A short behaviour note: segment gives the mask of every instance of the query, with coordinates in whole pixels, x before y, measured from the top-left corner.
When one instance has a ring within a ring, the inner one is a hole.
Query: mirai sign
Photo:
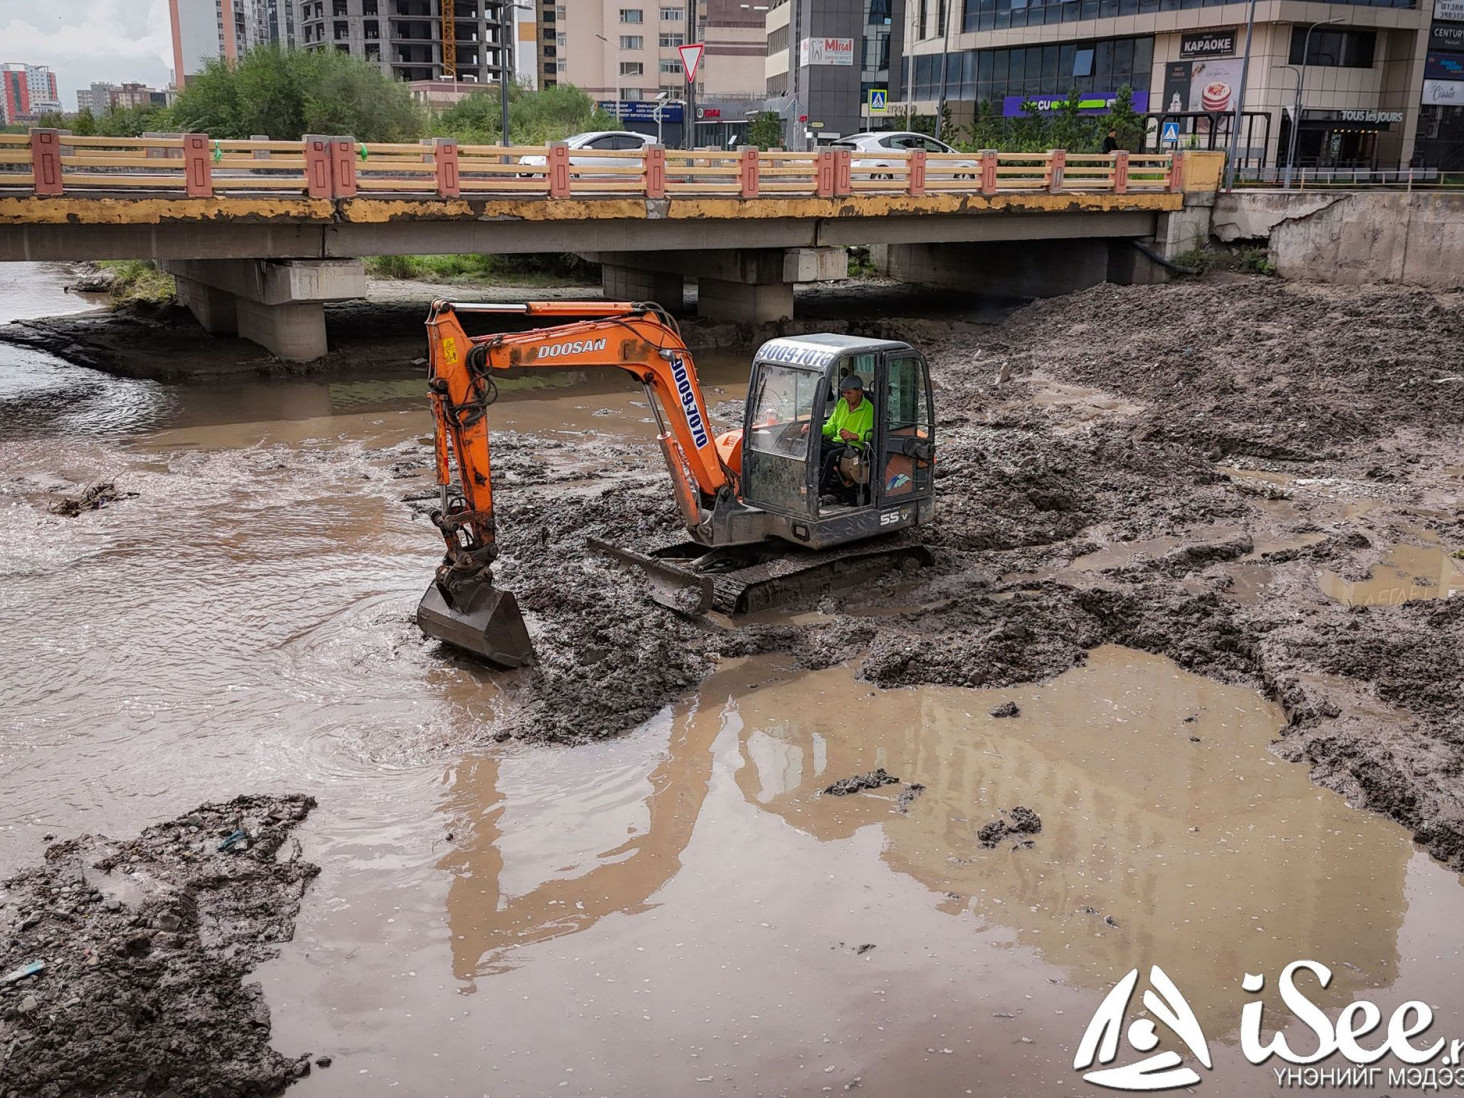
[[[800,43],[799,62],[801,66],[829,66],[852,67],[854,63],[854,38],[812,37],[802,39]]]

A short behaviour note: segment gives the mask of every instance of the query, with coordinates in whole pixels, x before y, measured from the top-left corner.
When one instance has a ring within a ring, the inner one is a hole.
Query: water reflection
[[[1185,673],[1163,658],[1107,647],[1052,683],[1006,691],[935,690],[872,692],[843,669],[798,674],[761,659],[724,670],[670,720],[664,752],[650,773],[582,757],[582,765],[483,757],[461,765],[444,808],[462,845],[439,863],[453,874],[448,905],[455,976],[465,981],[511,968],[511,948],[587,930],[611,914],[644,912],[680,870],[691,832],[727,822],[699,820],[720,735],[735,736],[735,783],[747,803],[823,843],[844,843],[873,827],[882,834],[879,859],[840,879],[840,892],[883,887],[886,866],[920,883],[932,907],[962,921],[967,933],[1001,935],[1066,971],[1077,986],[1104,990],[1128,968],[1160,962],[1187,994],[1202,1023],[1217,1036],[1234,1027],[1238,973],[1278,970],[1301,956],[1326,962],[1338,976],[1318,1001],[1331,1008],[1396,980],[1412,846],[1402,829],[1313,786],[1304,769],[1279,762],[1264,747],[1285,721],[1280,709],[1251,692]],[[1018,803],[1038,810],[1044,826],[1031,849],[983,848],[978,829]],[[819,794],[830,781],[879,767],[926,788],[902,814],[896,806],[903,784],[840,799]],[[1451,920],[1464,918],[1464,896],[1444,871],[1430,865]],[[755,855],[772,863],[793,854],[792,832],[779,832]],[[504,841],[514,844],[518,888],[505,888]],[[1017,719],[993,719],[987,710],[1009,698],[1022,708]],[[701,917],[680,914],[677,935],[695,943]],[[564,826],[583,829],[572,854],[554,844]],[[628,805],[644,809],[617,841]],[[1010,965],[1029,965],[1026,949],[1011,953]],[[745,842],[741,829],[729,828],[725,843]]]

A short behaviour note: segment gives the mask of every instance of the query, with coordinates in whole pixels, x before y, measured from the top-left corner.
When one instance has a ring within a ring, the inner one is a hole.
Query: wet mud
[[[1464,815],[1453,787],[1464,757],[1464,601],[1453,597],[1453,554],[1464,542],[1464,480],[1455,461],[1464,422],[1464,387],[1447,380],[1464,343],[1458,295],[1285,286],[1259,279],[1149,287],[1104,287],[1027,307],[998,325],[876,321],[869,326],[919,345],[929,356],[938,390],[938,517],[924,532],[938,563],[917,577],[903,572],[786,615],[726,629],[652,609],[635,574],[586,556],[585,535],[642,547],[676,534],[675,514],[653,454],[607,442],[598,459],[609,475],[539,493],[527,484],[500,494],[501,584],[519,595],[542,655],[495,734],[575,743],[625,731],[697,683],[718,659],[784,651],[809,670],[854,661],[861,679],[880,688],[928,684],[991,688],[1047,679],[1084,662],[1088,650],[1110,642],[1155,653],[1223,682],[1257,686],[1286,704],[1290,721],[1277,752],[1310,764],[1317,780],[1409,826],[1437,857],[1464,867]],[[1327,573],[1362,581],[1399,558],[1394,546],[1424,548],[1435,574],[1400,580],[1422,598],[1351,604],[1326,593]],[[544,457],[527,437],[515,442],[510,468]]]
[[[9,1098],[56,1098],[84,1095],[272,1095],[311,1070],[309,1053],[291,1060],[270,1047],[271,1016],[259,983],[247,980],[250,972],[292,938],[303,893],[320,868],[305,860],[292,834],[315,805],[313,797],[246,797],[207,805],[120,842],[92,834],[50,845],[43,863],[0,884],[0,972],[35,970],[0,989],[0,1093]]]

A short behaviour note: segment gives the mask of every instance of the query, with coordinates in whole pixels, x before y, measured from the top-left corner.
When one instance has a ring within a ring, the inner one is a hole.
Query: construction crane
[[[442,79],[455,81],[457,77],[456,26],[455,0],[440,0],[441,7]]]

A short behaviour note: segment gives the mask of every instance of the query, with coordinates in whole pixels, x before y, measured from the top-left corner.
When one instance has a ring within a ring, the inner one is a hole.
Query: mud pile
[[[1433,539],[1447,552],[1464,544],[1460,507],[1464,393],[1455,365],[1464,357],[1464,317],[1459,296],[1390,289],[1348,290],[1236,278],[1154,287],[1103,287],[1026,307],[998,326],[874,320],[862,327],[915,342],[929,356],[938,392],[938,519],[924,531],[938,564],[916,578],[901,574],[820,603],[814,624],[764,624],[725,630],[680,619],[646,603],[635,575],[585,556],[585,534],[643,547],[677,533],[666,479],[645,451],[607,450],[615,483],[503,494],[504,580],[534,617],[544,666],[525,681],[524,707],[499,734],[576,741],[626,730],[695,683],[717,658],[782,649],[811,669],[851,660],[876,685],[999,686],[1048,678],[1082,661],[1092,646],[1114,642],[1171,657],[1189,670],[1263,689],[1289,706],[1281,753],[1312,762],[1315,778],[1409,826],[1436,855],[1464,867],[1464,822],[1455,775],[1464,769],[1464,599],[1348,608],[1318,590],[1320,568],[1366,577],[1388,544]]]
[[[314,806],[312,797],[239,797],[226,804],[208,804],[123,842],[90,835],[50,846],[42,864],[0,885],[0,974],[44,965],[0,990],[0,1094],[8,1098],[57,1098],[62,1095],[270,1095],[311,1070],[308,1055],[292,1061],[270,1048],[270,1014],[259,985],[242,979],[291,937],[304,889],[320,869],[303,859],[291,833]]]

